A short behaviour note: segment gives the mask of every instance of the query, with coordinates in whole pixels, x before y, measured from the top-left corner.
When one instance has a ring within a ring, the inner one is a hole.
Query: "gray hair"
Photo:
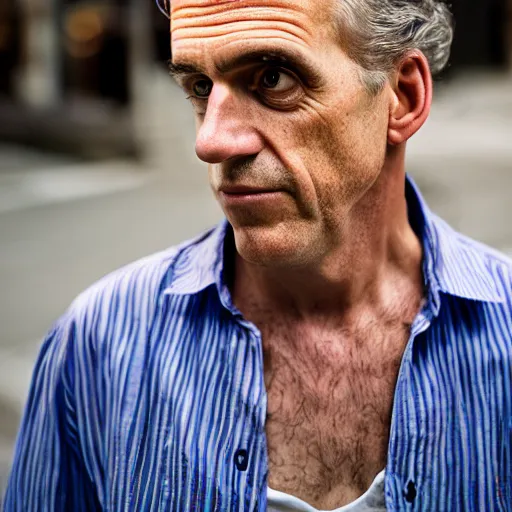
[[[438,0],[335,0],[335,9],[336,29],[344,44],[344,48],[352,59],[362,67],[361,78],[370,93],[377,94],[382,88],[397,64],[409,51],[417,49],[421,51],[427,59],[433,75],[440,73],[446,65],[449,59],[454,29],[453,19],[447,5]]]
[[[350,56],[361,68],[361,79],[370,93],[377,94],[383,87],[397,63],[411,50],[418,49],[427,57],[433,76],[441,72],[448,62],[453,35],[453,19],[448,7],[439,0],[334,0],[336,30]],[[156,0],[160,9],[169,17],[171,0]]]

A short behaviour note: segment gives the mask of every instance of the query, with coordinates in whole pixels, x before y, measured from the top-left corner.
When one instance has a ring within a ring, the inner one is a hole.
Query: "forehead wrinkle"
[[[182,38],[178,33],[183,30],[199,29],[203,31],[223,28],[228,31],[231,26],[242,23],[249,24],[256,29],[256,25],[261,24],[263,29],[267,28],[272,25],[277,25],[285,31],[307,40],[314,36],[310,30],[311,22],[304,10],[296,7],[281,7],[254,5],[234,5],[230,3],[226,9],[215,5],[208,5],[204,7],[191,6],[185,6],[181,8],[176,8],[171,17],[171,31],[173,38],[178,39]]]
[[[268,8],[273,7],[282,9],[285,8],[291,10],[302,11],[306,10],[300,6],[300,0],[215,0],[171,0],[171,10],[170,14],[173,15],[177,12],[189,9],[201,9],[206,12],[210,11],[214,11],[234,9],[238,9],[246,7],[259,7]]]
[[[280,37],[295,44],[308,47],[308,43],[299,35],[295,32],[289,29],[288,24],[283,24],[283,26],[256,28],[252,22],[236,23],[236,30],[231,30],[226,26],[214,30],[206,31],[202,29],[198,32],[197,29],[180,29],[179,34],[173,33],[172,38],[172,43],[181,43],[185,40],[200,40],[205,41],[212,39],[227,37],[233,39],[237,38],[240,40],[248,39],[253,40]],[[252,33],[248,35],[245,34]]]
[[[250,24],[255,29],[262,28],[266,29],[271,23],[274,29],[279,26],[290,33],[294,33],[299,37],[306,39],[312,38],[313,34],[309,29],[307,23],[302,23],[291,15],[276,10],[273,17],[267,12],[252,13],[248,12],[234,19],[226,20],[225,15],[216,15],[207,17],[199,16],[194,18],[188,17],[186,19],[172,20],[171,32],[175,34],[181,30],[187,29],[191,30],[196,29],[203,31],[223,27],[227,30],[232,26],[240,24]],[[285,28],[288,24],[289,28]],[[261,24],[261,27],[256,26]]]

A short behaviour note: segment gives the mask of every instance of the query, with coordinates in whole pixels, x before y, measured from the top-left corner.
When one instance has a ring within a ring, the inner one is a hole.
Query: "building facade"
[[[55,149],[62,147],[78,152],[101,146],[116,152],[131,152],[138,146],[132,124],[137,122],[133,106],[144,99],[140,97],[148,90],[137,86],[143,71],[155,58],[161,60],[166,56],[166,20],[161,16],[152,0],[3,0],[0,4],[0,116],[12,122],[0,123],[0,138],[21,138],[23,142],[47,145]],[[448,75],[472,68],[512,69],[512,0],[451,0],[456,23],[456,32]],[[47,119],[60,119],[60,125],[48,124]],[[33,136],[35,132],[46,135]],[[104,136],[106,145],[99,138]]]

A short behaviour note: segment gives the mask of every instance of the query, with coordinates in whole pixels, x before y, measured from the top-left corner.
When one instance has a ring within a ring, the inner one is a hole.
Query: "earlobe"
[[[398,145],[405,142],[420,129],[429,116],[432,100],[432,79],[427,59],[421,52],[416,51],[407,55],[401,62],[397,71],[393,92],[392,102],[390,107],[388,131],[388,144],[393,145]]]

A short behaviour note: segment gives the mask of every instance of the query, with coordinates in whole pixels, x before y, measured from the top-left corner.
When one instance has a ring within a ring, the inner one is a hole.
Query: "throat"
[[[257,324],[266,322],[268,317],[276,314],[293,322],[299,322],[305,325],[342,323],[346,328],[372,317],[395,320],[399,318],[405,323],[412,323],[421,303],[424,291],[423,276],[420,263],[412,273],[405,273],[396,267],[392,268],[384,267],[373,269],[375,273],[348,271],[331,268],[331,271],[310,272],[305,269],[269,269],[252,266],[238,257],[231,286],[234,303],[247,319]]]

